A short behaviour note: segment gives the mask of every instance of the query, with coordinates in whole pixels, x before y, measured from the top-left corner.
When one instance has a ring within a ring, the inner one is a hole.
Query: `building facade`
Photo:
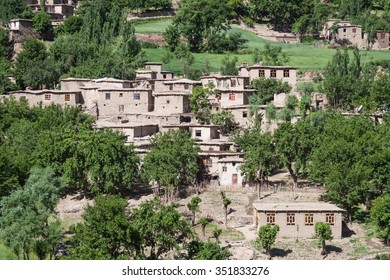
[[[313,238],[315,232],[314,229],[315,222],[323,222],[329,224],[331,228],[333,238],[338,239],[342,238],[342,215],[346,211],[332,204],[321,202],[297,202],[295,203],[253,203],[254,219],[255,223],[259,227],[269,224],[270,225],[278,225],[280,229],[278,233],[278,238]]]

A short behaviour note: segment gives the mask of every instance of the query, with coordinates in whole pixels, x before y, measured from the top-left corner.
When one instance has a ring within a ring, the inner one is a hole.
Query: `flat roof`
[[[192,92],[176,91],[163,91],[161,92],[154,92],[153,95],[156,96],[184,96],[192,94],[190,93]]]
[[[163,83],[166,84],[201,84],[201,81],[197,81],[188,79],[180,79],[178,80],[167,80],[167,81]]]
[[[268,66],[262,65],[256,64],[258,65],[247,66],[243,66],[243,65],[238,68],[242,69],[240,68],[258,69],[264,68],[265,69],[297,69],[296,67],[288,66]]]
[[[227,158],[222,158],[218,160],[218,163],[243,163],[244,161],[244,159],[243,158],[235,157],[225,157]]]
[[[77,90],[50,90],[44,89],[46,90],[22,90],[10,92],[10,94],[31,94],[35,95],[44,94],[74,94],[81,93],[81,91]]]
[[[281,212],[298,211],[309,212],[307,211],[314,212],[344,212],[344,210],[332,204],[324,202],[298,202],[296,203],[253,203],[253,207],[260,212]]]

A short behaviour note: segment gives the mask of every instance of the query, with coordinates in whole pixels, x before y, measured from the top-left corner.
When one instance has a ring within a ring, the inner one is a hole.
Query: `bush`
[[[248,27],[253,28],[254,26],[254,22],[252,18],[248,17],[244,17],[243,19],[243,23]]]
[[[143,41],[139,42],[141,43],[141,47],[143,48],[150,49],[158,49],[159,47],[159,45],[155,43]]]

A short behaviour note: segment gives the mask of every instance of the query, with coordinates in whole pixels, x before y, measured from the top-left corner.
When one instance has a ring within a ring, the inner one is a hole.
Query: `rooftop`
[[[253,203],[253,207],[258,211],[263,212],[263,211],[278,212],[296,211],[327,212],[343,212],[346,211],[332,204],[323,202],[298,202],[296,203]]]

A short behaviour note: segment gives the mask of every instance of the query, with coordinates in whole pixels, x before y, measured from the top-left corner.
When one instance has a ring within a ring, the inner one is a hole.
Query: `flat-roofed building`
[[[253,203],[254,219],[258,227],[269,224],[270,225],[278,224],[280,230],[277,237],[284,238],[313,238],[315,232],[314,229],[315,222],[323,222],[330,225],[332,232],[333,238],[340,239],[342,236],[342,215],[346,211],[332,204],[323,202],[306,202],[284,203],[261,203]]]

